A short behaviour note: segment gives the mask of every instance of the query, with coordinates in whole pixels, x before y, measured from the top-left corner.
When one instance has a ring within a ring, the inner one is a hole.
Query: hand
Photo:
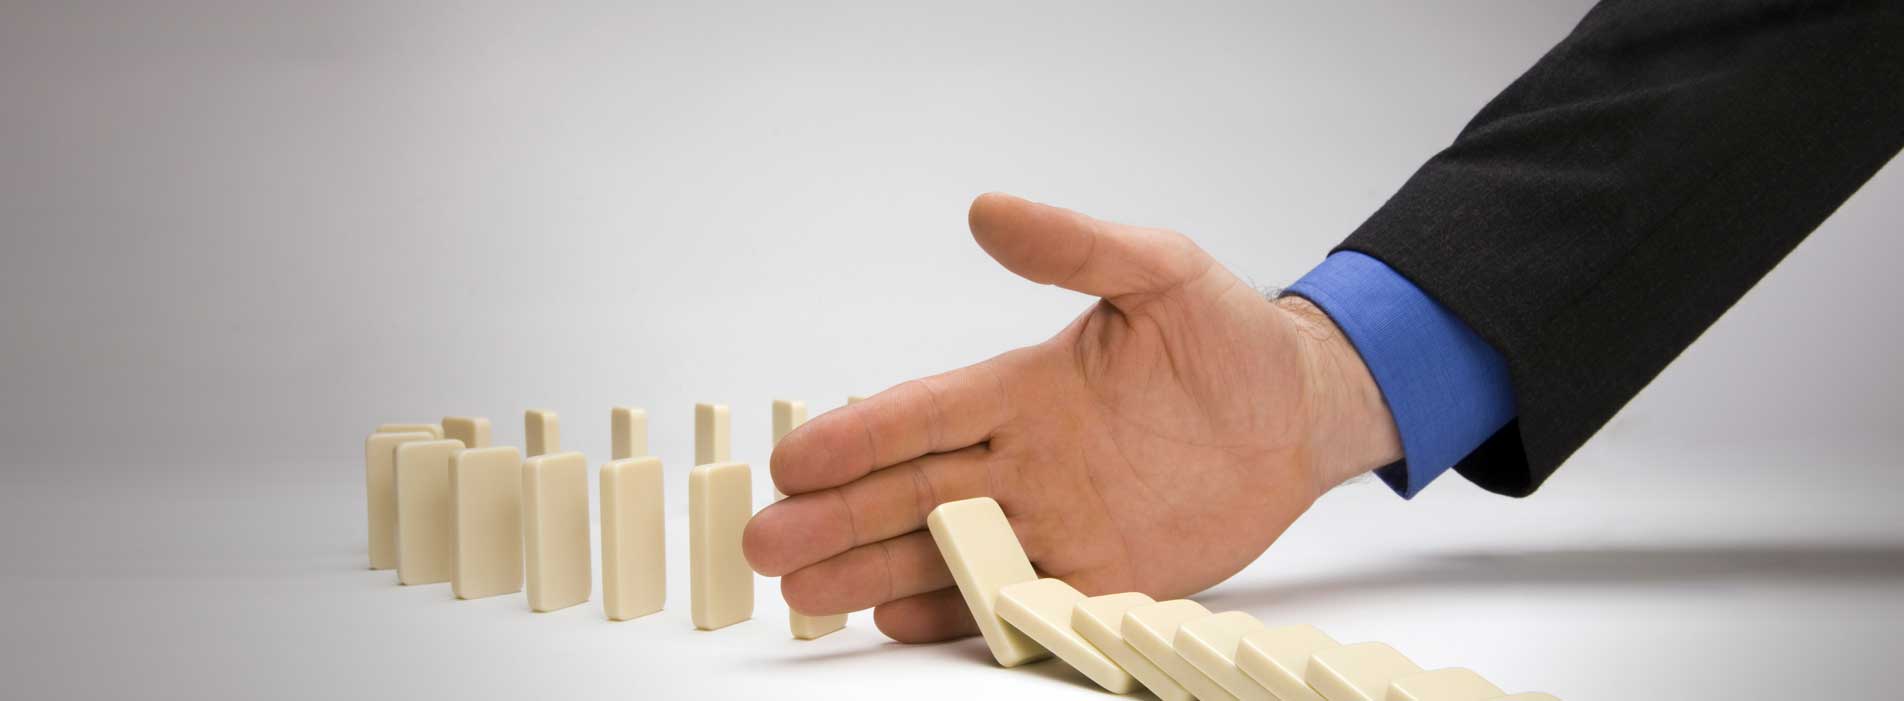
[[[856,404],[823,414],[784,437],[771,456],[771,475],[787,498],[757,513],[744,532],[744,551],[760,574],[783,577],[782,592],[792,609],[820,616],[874,607],[879,630],[901,642],[924,642],[975,634],[975,625],[924,523],[932,507],[944,502],[989,495],[1001,505],[1040,576],[1060,577],[1088,595],[1139,590],[1161,599],[1187,596],[1220,582],[1253,561],[1327,488],[1401,457],[1399,437],[1379,392],[1355,351],[1322,312],[1297,297],[1270,302],[1181,234],[1099,221],[1082,214],[990,193],[972,203],[969,225],[977,242],[1004,267],[1034,282],[1053,284],[1103,299],[1051,339],[956,371],[904,383]]]

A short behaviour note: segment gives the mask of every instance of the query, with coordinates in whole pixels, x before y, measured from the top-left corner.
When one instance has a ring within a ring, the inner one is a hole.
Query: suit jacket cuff
[[[1286,291],[1310,300],[1327,313],[1355,347],[1376,382],[1392,414],[1404,447],[1404,460],[1377,470],[1378,475],[1403,498],[1410,498],[1467,455],[1517,414],[1511,379],[1503,356],[1452,314],[1383,262],[1359,252],[1338,250]]]

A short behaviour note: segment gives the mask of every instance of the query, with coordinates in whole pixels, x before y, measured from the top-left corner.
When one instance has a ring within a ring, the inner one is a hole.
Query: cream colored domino
[[[525,452],[528,458],[561,452],[561,435],[558,415],[554,411],[533,409],[525,412]]]
[[[665,527],[662,462],[657,457],[639,457],[612,461],[600,469],[602,574],[604,610],[609,619],[620,621],[647,615],[662,610],[665,600]]]
[[[941,504],[929,513],[928,528],[995,660],[1004,667],[1011,667],[1049,657],[1051,653],[1025,634],[1005,624],[996,613],[996,595],[1003,586],[1038,579],[1032,567],[1001,508],[992,498],[980,497]]]
[[[1556,697],[1549,694],[1538,692],[1524,692],[1511,695],[1498,697],[1488,701],[1561,701]]]
[[[1230,611],[1186,622],[1179,626],[1172,647],[1188,662],[1237,698],[1244,701],[1281,701],[1276,696],[1239,669],[1236,663],[1236,655],[1241,638],[1248,633],[1263,629],[1264,625],[1246,612]]]
[[[1305,675],[1306,682],[1328,701],[1384,701],[1390,683],[1396,678],[1422,671],[1420,667],[1388,645],[1378,642],[1364,642],[1318,651],[1312,656]]]
[[[395,452],[398,445],[412,441],[433,440],[433,436],[425,431],[402,433],[373,433],[365,441],[366,499],[369,566],[371,570],[394,569],[398,567],[397,504],[395,476]]]
[[[1386,701],[1485,701],[1499,697],[1506,693],[1473,671],[1463,668],[1445,668],[1398,677],[1391,682],[1386,695]]]
[[[772,405],[772,436],[770,446],[776,446],[782,438],[807,420],[807,412],[804,402],[795,400],[773,400]],[[779,491],[776,485],[774,494],[776,501],[785,498],[785,494]]]
[[[444,438],[459,440],[463,443],[466,449],[477,449],[490,447],[492,439],[492,427],[489,419],[481,417],[446,417],[441,422]]]
[[[449,462],[452,455],[464,448],[457,440],[409,441],[396,447],[396,475],[398,551],[398,576],[400,584],[413,585],[448,582],[450,578],[452,533],[449,480]]]
[[[1193,601],[1180,599],[1134,607],[1126,613],[1120,628],[1126,641],[1200,701],[1236,701],[1234,696],[1188,662],[1173,648],[1177,630],[1183,623],[1210,616],[1208,609]]]
[[[379,433],[404,433],[421,432],[431,434],[432,440],[439,440],[445,437],[444,430],[440,425],[427,423],[386,423],[380,425],[375,431]]]
[[[856,395],[849,395],[847,398],[847,405],[855,404],[865,400],[866,396]]]
[[[522,503],[522,458],[519,450],[512,446],[468,449],[453,454],[450,460],[450,476],[452,527],[452,592],[460,599],[474,599],[522,591],[524,573]]]
[[[718,462],[695,466],[689,472],[691,617],[695,626],[703,630],[714,630],[752,618],[754,603],[754,575],[742,552],[741,543],[742,533],[752,514],[752,484],[750,467],[745,463]]]
[[[844,628],[847,614],[816,616],[800,613],[789,608],[789,629],[794,638],[802,640],[813,640]],[[806,421],[807,413],[804,402],[793,400],[775,400],[772,404],[772,445],[776,445],[788,433]],[[774,491],[776,501],[786,497],[776,487]]]
[[[538,612],[554,611],[588,601],[592,587],[592,569],[590,541],[588,488],[585,457],[580,452],[563,452],[527,458],[522,467],[523,530],[528,598],[531,609]]]
[[[1046,578],[1003,586],[997,594],[997,607],[999,616],[1106,690],[1119,695],[1137,690],[1137,683],[1132,675],[1073,629],[1071,622],[1073,610],[1086,597],[1062,580]]]
[[[1339,642],[1310,625],[1293,625],[1255,631],[1244,635],[1239,643],[1236,657],[1238,668],[1283,701],[1322,701],[1322,697],[1309,686],[1305,678],[1310,658],[1315,652],[1340,646]]]
[[[1130,592],[1088,598],[1078,602],[1074,607],[1071,618],[1072,628],[1129,673],[1162,701],[1195,701],[1191,694],[1147,658],[1130,646],[1123,637],[1121,626],[1126,612],[1133,607],[1155,603],[1149,596],[1138,592]]]
[[[808,417],[807,410],[804,402],[795,400],[774,400],[772,404],[772,444],[777,444],[785,435],[805,422]]]
[[[617,461],[649,455],[647,415],[644,409],[626,407],[613,407],[611,411],[611,460]]]
[[[695,405],[695,465],[730,461],[730,423],[728,406],[717,404],[700,403]]]

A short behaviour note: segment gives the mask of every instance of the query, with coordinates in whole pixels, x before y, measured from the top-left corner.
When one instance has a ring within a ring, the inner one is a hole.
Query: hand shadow
[[[1380,568],[1305,578],[1289,582],[1220,588],[1200,597],[1213,610],[1288,604],[1406,590],[1513,588],[1584,585],[1641,587],[1659,585],[1833,581],[1904,584],[1904,545],[1797,544],[1763,544],[1585,548],[1525,551],[1465,551],[1417,558]]]

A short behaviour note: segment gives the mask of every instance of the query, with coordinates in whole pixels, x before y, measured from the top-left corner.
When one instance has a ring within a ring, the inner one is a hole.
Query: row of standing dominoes
[[[1122,694],[1146,688],[1164,701],[1558,701],[1543,692],[1509,695],[1468,668],[1424,670],[1391,647],[1378,641],[1343,645],[1316,628],[1305,625],[1269,628],[1244,611],[1213,613],[1189,599],[1158,602],[1139,592],[1088,597],[1059,579],[1037,577],[999,504],[988,497],[942,504],[929,514],[928,527],[997,662],[1008,668],[1055,655],[1106,690]]]
[[[370,569],[397,569],[399,583],[410,585],[449,582],[456,598],[473,599],[525,591],[532,611],[553,611],[588,601],[592,582],[586,464],[582,453],[561,451],[560,421],[554,411],[532,410],[525,413],[526,458],[512,446],[490,446],[491,423],[481,417],[450,417],[437,424],[383,424],[366,441],[366,489]],[[741,552],[741,533],[753,512],[751,470],[747,464],[730,461],[730,413],[723,405],[699,404],[695,406],[695,465],[689,473],[690,605],[694,626],[712,631],[753,617],[753,574]],[[611,411],[611,461],[599,469],[603,603],[608,619],[621,621],[661,611],[666,597],[662,461],[647,454],[647,415],[640,409],[617,407]],[[846,615],[810,616],[790,611],[790,630],[797,639],[813,639],[844,628]],[[774,443],[807,419],[803,402],[778,400],[773,403]]]

